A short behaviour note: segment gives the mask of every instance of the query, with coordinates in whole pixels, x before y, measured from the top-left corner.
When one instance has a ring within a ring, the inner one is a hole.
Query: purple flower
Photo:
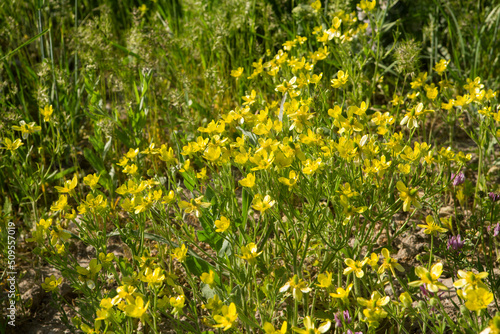
[[[350,324],[352,320],[351,318],[348,310],[346,310],[344,311],[343,312],[344,321],[347,323],[345,324]]]
[[[343,324],[342,323],[340,319],[337,314],[336,312],[334,315],[334,320],[336,324],[335,323],[335,327],[342,327]]]
[[[493,231],[493,236],[495,237],[499,235],[500,233],[500,223],[497,223],[497,224]]]
[[[362,334],[364,333],[360,331],[358,332],[352,332],[349,328],[346,333],[347,334]]]
[[[495,202],[499,200],[500,198],[500,194],[496,194],[492,192],[491,193],[490,191],[489,196],[492,202]]]
[[[453,172],[451,178],[453,186],[457,186],[464,183],[465,181],[465,175],[462,173],[464,172],[459,172],[457,175],[453,174]]]
[[[456,251],[461,251],[459,250],[463,247],[464,243],[461,238],[460,234],[456,235],[458,236],[453,236],[449,238],[447,245],[447,249],[449,249],[451,248]]]

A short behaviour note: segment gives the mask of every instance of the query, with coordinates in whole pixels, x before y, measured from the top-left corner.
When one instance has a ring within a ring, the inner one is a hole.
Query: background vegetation
[[[499,215],[494,200],[499,192],[498,111],[496,93],[500,76],[500,4],[488,1],[382,1],[372,10],[363,8],[365,1],[320,1],[320,7],[310,1],[261,0],[247,1],[141,1],[41,0],[33,1],[3,1],[0,6],[0,134],[3,149],[0,158],[0,186],[2,245],[7,243],[7,222],[15,221],[21,268],[56,267],[77,295],[73,303],[52,295],[64,314],[63,321],[71,330],[131,332],[137,330],[163,332],[162,319],[171,318],[172,330],[203,332],[215,324],[233,324],[227,329],[245,332],[265,330],[265,322],[303,329],[309,318],[334,321],[334,313],[348,310],[361,324],[335,330],[391,331],[431,330],[435,332],[459,331],[451,319],[441,328],[431,326],[438,319],[429,300],[428,308],[413,312],[386,307],[391,316],[375,326],[352,297],[350,307],[328,297],[333,288],[304,302],[294,294],[291,302],[278,291],[289,280],[306,279],[312,289],[322,282],[318,275],[333,272],[335,287],[346,287],[357,280],[343,274],[345,257],[360,260],[386,248],[397,254],[398,235],[420,231],[416,224],[431,214],[439,224],[440,208],[452,206],[451,238],[460,235],[467,242],[462,254],[447,253],[445,237],[427,240],[419,262],[430,270],[435,262],[444,261],[446,276],[455,278],[458,269],[488,272],[487,289],[493,292],[498,309],[498,237],[493,235]],[[272,139],[287,145],[287,137],[294,137],[296,156],[292,169],[309,181],[287,194],[278,178],[292,178],[288,168],[258,173],[256,189],[239,184],[256,166],[209,159],[212,152],[183,153],[200,135],[234,158],[238,137],[247,137],[246,152],[254,159],[262,140]],[[327,163],[321,146],[338,147],[343,120],[329,110],[338,105],[347,121],[353,116],[348,107],[366,105],[366,116],[359,114],[365,134],[376,136],[375,115],[387,113],[387,134],[378,132],[380,139],[364,139],[381,148],[390,143],[393,134],[404,132],[400,150],[384,149],[371,157],[354,131],[346,131],[361,155],[353,160],[332,153],[336,158]],[[276,76],[268,75],[272,58],[279,62],[280,49],[315,66],[310,72],[323,78],[305,88],[295,100],[316,113],[313,124],[306,123],[304,131],[289,129],[294,120],[291,92],[277,89],[285,80],[291,87],[301,71],[284,64]],[[134,279],[143,282],[135,287],[151,302],[149,319],[134,316],[132,311],[97,325],[101,300],[115,297],[117,286],[135,286]],[[128,192],[135,209],[130,211],[122,205],[128,194],[119,188],[131,180],[137,185],[151,180],[147,192],[162,189],[162,205],[156,199],[143,206]],[[417,186],[428,200],[420,213],[404,211],[398,181]],[[486,328],[494,312],[466,311],[457,304],[453,316],[462,311],[461,331],[477,332]],[[74,247],[79,244],[91,245],[100,270],[88,275],[77,269],[79,259]],[[355,286],[356,297],[369,299],[374,290],[382,292],[390,277],[373,276]],[[374,207],[368,202],[342,203],[339,191],[347,182],[366,199],[384,198],[386,206]],[[383,157],[394,161],[387,176],[382,172],[370,182],[364,163]],[[108,265],[98,254],[107,254],[110,241],[125,245],[125,256]],[[419,128],[412,128],[401,121],[420,104],[435,111],[419,118]],[[303,169],[320,157],[334,176],[305,176]],[[258,195],[271,195],[277,202],[274,214],[257,213]],[[288,126],[272,135],[252,129],[260,121],[283,122]],[[148,269],[160,268],[173,284],[147,284]],[[448,109],[442,105],[483,90],[488,97]],[[393,277],[391,301],[399,300],[399,289],[417,294],[404,279]],[[335,16],[342,20],[338,35],[325,42],[318,40],[319,30],[334,27]],[[415,141],[430,145],[411,163],[399,155],[407,148],[416,151]],[[222,238],[213,226],[224,214],[231,220],[232,232]],[[217,295],[227,307],[211,313],[201,306]],[[228,121],[228,115],[253,105],[243,123]],[[79,181],[68,194],[70,209],[61,203],[61,187],[69,187],[75,175]],[[263,254],[254,271],[249,244],[253,242]],[[84,209],[100,194],[105,212]],[[302,139],[309,129],[323,138],[310,146]],[[311,61],[311,54],[326,46],[330,54],[323,60]],[[340,71],[348,73],[347,86],[332,87],[331,79],[340,79]],[[466,180],[460,188],[451,188],[452,177],[462,171]],[[212,120],[225,120],[225,131],[207,131]],[[296,41],[297,36],[307,36],[307,43],[295,43],[294,52],[283,48],[287,41]],[[37,239],[40,222],[53,218],[53,225]],[[202,273],[217,272],[216,283],[199,282]],[[348,237],[329,243],[321,234],[334,235],[342,230]],[[123,156],[134,162],[137,172],[123,172]],[[84,177],[95,173],[99,178],[97,190],[84,181]],[[227,320],[230,304],[236,302],[238,321]],[[369,235],[349,234],[361,224],[368,226]],[[437,100],[428,96],[427,85],[441,89]],[[187,295],[185,310],[169,299]],[[435,70],[440,60],[448,62],[445,76]],[[432,151],[437,162],[430,168],[423,157]],[[324,216],[324,226],[311,220],[319,209]],[[413,325],[400,320],[405,311],[413,315]],[[273,262],[281,265],[280,278],[272,276]],[[182,243],[189,247],[186,263],[180,254]],[[404,266],[415,282],[414,262]],[[412,164],[411,172],[405,175],[397,165]],[[359,212],[345,228],[344,223],[357,206]],[[169,301],[162,312],[158,300],[166,295]],[[76,305],[66,318],[62,305]],[[14,149],[8,147],[19,138],[24,144]],[[447,148],[457,154],[461,158],[447,157]],[[73,254],[63,262],[56,254]],[[36,125],[19,130],[20,122]],[[25,306],[22,315],[27,318],[32,310]],[[270,288],[254,294],[255,286]],[[243,68],[238,78],[232,71]],[[385,244],[377,241],[385,233]],[[398,108],[397,97],[405,101]],[[54,113],[45,116],[50,105]],[[211,203],[210,210],[199,203]],[[466,268],[466,258],[474,264]]]

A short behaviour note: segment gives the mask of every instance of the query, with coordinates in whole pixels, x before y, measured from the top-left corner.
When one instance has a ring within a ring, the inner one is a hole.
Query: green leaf
[[[243,225],[246,225],[247,220],[248,216],[248,213],[250,205],[253,199],[253,196],[245,189],[243,189],[242,194],[242,211]]]
[[[103,149],[102,158],[103,162],[104,161],[106,156],[108,152],[111,147],[112,142],[112,138],[113,137],[109,136],[109,140],[106,143]]]
[[[207,300],[215,296],[215,290],[211,288],[210,287],[208,284],[203,284],[201,290],[201,292],[204,298],[208,299]]]
[[[63,170],[56,174],[54,173],[47,177],[47,181],[54,181],[59,179],[70,173],[74,172],[77,169],[76,166],[73,166],[73,167]]]
[[[38,34],[28,40],[24,43],[1,58],[0,57],[0,61],[2,61],[7,58],[11,56],[27,45],[32,43],[32,42],[36,40],[40,37],[46,34],[50,29],[50,28],[51,27],[47,28]]]
[[[95,155],[90,149],[86,148],[84,150],[84,156],[86,159],[91,165],[98,173],[105,171],[104,163],[103,163],[102,159]]]
[[[129,138],[130,138],[130,135],[125,131],[121,129],[117,128],[115,131],[115,133],[118,138],[122,144],[123,144],[129,148],[133,147],[133,146]]]
[[[232,250],[230,246],[232,245],[225,238],[220,249],[218,253],[218,257],[223,259],[224,255],[227,255],[229,258],[232,254]]]
[[[186,257],[185,263],[190,272],[191,273],[199,277],[202,273],[207,272],[207,274],[211,268],[214,272],[215,271],[208,263],[200,258],[198,258],[190,256],[191,257]]]
[[[194,176],[190,173],[185,172],[181,172],[181,176],[185,179],[183,180],[185,187],[191,191],[193,191],[194,190],[196,183]]]

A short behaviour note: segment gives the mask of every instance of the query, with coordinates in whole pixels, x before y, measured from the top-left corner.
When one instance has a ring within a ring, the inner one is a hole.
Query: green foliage
[[[1,264],[8,265],[9,227],[15,222],[17,246],[31,250],[28,260],[36,270],[48,265],[59,273],[40,281],[70,329],[87,333],[178,332],[203,333],[218,332],[313,333],[359,331],[366,333],[456,332],[475,333],[498,330],[499,267],[498,180],[500,117],[497,93],[500,6],[486,2],[454,1],[325,1],[239,0],[197,1],[191,0],[117,1],[72,0],[0,3],[0,134]],[[71,312],[58,289],[64,281],[76,294]],[[80,246],[90,250],[87,257],[78,253]]]

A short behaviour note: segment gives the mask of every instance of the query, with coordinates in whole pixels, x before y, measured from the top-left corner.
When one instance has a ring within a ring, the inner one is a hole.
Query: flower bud
[[[438,298],[434,297],[432,297],[431,299],[430,297],[429,304],[433,307],[437,307],[439,305],[439,301]]]

